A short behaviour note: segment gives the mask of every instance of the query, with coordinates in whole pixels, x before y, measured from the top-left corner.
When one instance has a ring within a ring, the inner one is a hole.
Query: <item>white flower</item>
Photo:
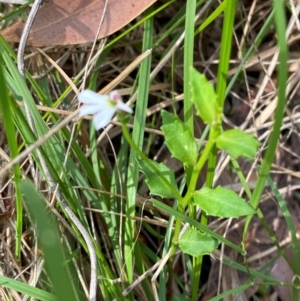
[[[121,96],[117,91],[113,91],[108,94],[110,95],[100,95],[90,90],[84,90],[78,94],[78,101],[84,104],[80,109],[79,118],[86,115],[94,114],[93,121],[96,131],[107,126],[111,120],[116,111],[119,110],[124,111],[128,113],[133,113],[132,109],[122,102]]]

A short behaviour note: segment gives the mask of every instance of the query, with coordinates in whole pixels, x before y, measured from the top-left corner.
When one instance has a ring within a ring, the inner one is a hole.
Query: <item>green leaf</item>
[[[197,150],[197,145],[191,133],[189,128],[177,117],[171,114],[164,110],[162,110],[161,115],[162,113],[163,125],[161,128],[164,134],[166,144],[172,155],[174,157],[181,161],[185,165],[190,166],[194,166],[196,163],[198,153]]]
[[[220,136],[217,137],[216,144],[218,148],[223,150],[227,152],[231,156],[235,158],[241,157],[245,157],[251,159],[255,157],[257,150],[261,143],[257,141],[255,137],[251,134],[246,133],[238,129],[234,129],[223,132]]]
[[[224,218],[235,217],[241,217],[239,216],[254,214],[255,210],[246,202],[246,200],[238,196],[234,191],[227,189],[218,186],[217,188],[213,189],[206,187],[199,190],[194,193],[194,203],[207,213],[207,215],[210,215]]]
[[[208,81],[204,75],[198,72],[194,67],[190,69],[192,81],[190,84],[190,86],[192,97],[192,101],[197,109],[197,113],[204,122],[208,124],[211,124],[217,120],[217,96],[215,92],[212,84]]]
[[[219,243],[219,241],[208,234],[207,233],[203,233],[195,229],[188,229],[183,235],[180,239],[179,242],[179,246],[183,252],[195,257],[201,256],[206,254],[210,254],[212,251],[216,249]]]
[[[59,301],[56,296],[48,292],[41,289],[22,282],[18,280],[12,279],[8,277],[2,276],[0,276],[0,282],[1,288],[7,288],[21,293],[29,296],[35,299],[43,301]],[[11,299],[5,299],[8,300],[13,300]]]
[[[0,82],[1,90],[0,107],[1,117],[4,126],[4,130],[9,148],[10,153],[12,158],[15,158],[18,154],[18,145],[16,137],[17,137],[16,131],[14,123],[14,106],[15,104],[12,99],[8,92],[8,91],[4,74],[2,67],[4,63],[1,56],[0,58]],[[18,186],[20,182],[21,178],[21,173],[19,164],[16,164],[13,168],[15,188],[16,210],[16,218],[17,216],[16,225],[16,246],[15,250],[16,258],[19,260],[21,249],[22,223],[23,214],[22,209],[22,197],[21,192]]]
[[[140,167],[142,173],[144,173],[146,177],[146,184],[148,185],[151,194],[160,196],[164,198],[176,198],[175,194],[172,192],[170,188],[160,176],[147,164],[143,161],[139,159],[138,163]],[[174,172],[162,163],[158,163],[154,161],[151,162],[154,166],[176,190],[178,190],[175,178]]]
[[[38,238],[39,246],[43,249],[43,253],[45,261],[45,268],[48,276],[53,286],[53,288],[58,300],[77,300],[76,295],[78,294],[76,286],[71,285],[76,279],[75,275],[71,275],[67,265],[64,265],[66,251],[65,253],[61,241],[56,220],[49,212],[42,197],[36,190],[30,181],[26,180],[19,184],[20,188],[24,195],[24,198],[32,219],[34,223]]]
[[[172,301],[189,301],[190,299],[180,294],[174,294],[172,298]]]

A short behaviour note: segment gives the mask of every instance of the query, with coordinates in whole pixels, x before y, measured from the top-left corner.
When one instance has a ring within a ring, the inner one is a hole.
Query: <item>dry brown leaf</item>
[[[39,10],[34,21],[28,40],[27,45],[42,47],[43,46],[64,45],[79,44],[94,40],[96,35],[97,31],[102,15],[105,3],[105,0],[51,0],[51,2],[42,6]],[[108,0],[108,3],[103,22],[98,38],[103,38],[115,32],[123,27],[144,11],[147,8],[157,0]],[[25,23],[23,20],[5,29],[1,33],[8,42],[19,42]]]
[[[294,274],[291,268],[283,257],[279,257],[274,264],[274,265],[271,271],[271,276],[272,276],[277,280],[281,281],[284,283],[292,283]],[[275,289],[282,300],[292,300],[292,287],[286,286],[280,286],[280,285],[275,287]]]

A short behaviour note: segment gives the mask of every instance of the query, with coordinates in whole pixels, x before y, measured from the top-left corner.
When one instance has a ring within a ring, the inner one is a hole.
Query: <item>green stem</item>
[[[222,115],[225,99],[227,83],[227,76],[229,68],[229,62],[231,53],[233,32],[235,16],[236,6],[236,0],[226,1],[226,6],[223,25],[220,55],[220,62],[218,70],[216,92],[218,96],[218,108],[216,124],[212,125],[209,137],[209,141],[214,141],[220,134],[222,130]],[[215,144],[213,144],[208,161],[208,169],[206,177],[206,187],[212,187],[213,183],[214,175],[214,171],[216,166],[217,160],[217,148]],[[202,256],[196,259],[196,268],[199,272],[199,278],[201,274],[202,262]],[[206,214],[202,211],[200,223],[205,227],[208,223],[208,218]]]
[[[215,144],[215,142],[211,140],[209,140],[207,144],[193,171],[191,179],[188,190],[184,198],[179,202],[178,209],[179,212],[183,213],[188,203],[191,199],[193,196],[194,191],[196,187],[197,181],[200,173],[212,149]],[[181,224],[182,220],[178,218],[177,217],[175,224],[174,235],[173,233],[171,252],[170,257],[171,261],[176,251],[178,243],[178,239],[181,227]]]
[[[215,140],[213,139],[209,139],[202,154],[199,159],[193,171],[187,193],[183,199],[182,204],[179,204],[179,207],[182,206],[184,211],[184,209],[190,200],[193,196],[193,194],[195,190],[199,175],[212,150],[215,144]]]

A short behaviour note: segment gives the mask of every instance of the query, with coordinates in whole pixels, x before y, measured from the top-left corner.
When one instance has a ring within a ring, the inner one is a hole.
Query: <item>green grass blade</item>
[[[225,100],[225,93],[227,85],[227,73],[228,75],[230,57],[232,46],[232,41],[236,6],[236,1],[235,0],[231,1],[228,1],[225,11],[224,21],[222,29],[221,47],[220,54],[220,62],[218,67],[217,80],[216,92],[218,96],[218,102],[219,110],[223,112],[223,108]],[[214,148],[208,162],[208,171],[206,179],[206,186],[211,187],[213,182],[214,172],[216,164],[216,146]],[[210,138],[216,138],[220,133],[212,128],[210,134]]]
[[[201,32],[219,16],[226,8],[226,7],[228,0],[224,0],[224,1],[220,3],[220,4],[205,20],[199,27],[195,32],[194,34],[195,36]]]
[[[194,47],[194,32],[195,20],[196,0],[190,0],[192,1],[187,1],[186,12],[185,32],[184,49],[184,122],[189,128],[192,134],[194,131],[193,106],[192,100],[191,102],[192,97],[191,93],[190,84],[192,81],[190,77],[191,75],[190,69],[193,67]]]
[[[1,91],[0,104],[0,109],[1,115],[5,129],[5,132],[12,159],[18,155],[17,134],[15,129],[13,113],[12,106],[12,100],[9,94],[4,76],[3,69],[3,61],[1,56],[0,61],[0,86],[2,87]],[[22,197],[21,192],[18,185],[21,180],[21,176],[20,165],[16,164],[13,168],[14,180],[15,187],[16,207],[16,245],[15,254],[18,261],[20,257],[21,246],[22,224]]]
[[[135,111],[134,126],[132,134],[132,139],[139,148],[142,149],[144,140],[144,133],[149,90],[150,80],[151,56],[150,56],[142,62],[139,73],[138,93]],[[126,213],[127,217],[135,215],[135,201],[137,190],[139,168],[136,159],[137,159],[135,151],[131,150],[130,154],[128,174],[127,185],[127,192]],[[134,223],[132,220],[128,219],[126,223],[124,253],[129,282],[132,282],[133,278],[132,253],[132,248],[135,234],[134,227]],[[152,48],[153,30],[153,19],[151,18],[145,22],[144,34],[142,52]],[[151,8],[147,12],[151,13]]]
[[[54,219],[48,213],[44,205],[45,203],[42,198],[37,192],[33,186],[29,181],[23,181],[20,185],[23,194],[32,219],[34,221],[39,243],[43,250],[45,264],[45,268],[53,286],[54,291],[57,296],[58,300],[78,300],[76,292],[74,292],[74,287],[70,284],[74,281],[72,279],[76,275],[70,275],[67,267],[64,263],[66,258],[61,244],[59,231]]]
[[[32,297],[42,301],[59,301],[56,296],[38,288],[29,285],[21,282],[4,276],[0,276],[0,286],[3,287],[11,289],[21,293]]]
[[[192,75],[190,71],[193,67],[194,57],[194,35],[196,7],[196,0],[190,0],[192,1],[187,1],[186,6],[185,32],[184,49],[184,66],[183,70],[184,74],[184,121],[185,125],[189,128],[191,133],[194,133],[194,106],[192,100],[192,88],[191,90]],[[196,300],[199,285],[200,277],[200,273],[196,272],[200,260],[201,262],[201,258],[193,258],[193,265],[194,269],[192,269],[193,273],[191,278],[192,280],[192,296],[191,300]],[[187,184],[189,184],[191,175],[193,171],[192,168],[186,168],[185,171],[186,172]],[[195,215],[195,211],[193,206],[191,205],[189,214],[191,217]]]
[[[296,259],[296,258],[300,258],[300,252],[297,235],[297,229],[296,229],[290,213],[287,206],[285,201],[280,194],[279,190],[278,190],[277,186],[271,178],[272,177],[268,177],[268,183],[270,186],[277,200],[289,229],[291,235],[292,243],[292,247],[294,252],[293,257]],[[295,275],[300,275],[300,262],[299,260],[293,260],[293,262],[289,263],[291,268],[292,268]],[[297,287],[299,284],[299,280],[296,276],[294,280],[296,285],[293,290],[293,300],[298,300],[299,290],[298,291]]]
[[[281,128],[283,116],[285,108],[286,92],[286,87],[288,71],[288,67],[287,63],[288,59],[288,51],[285,32],[286,28],[285,11],[283,5],[280,1],[274,1],[275,17],[276,30],[278,39],[279,53],[278,80],[278,101],[275,113],[275,119],[273,127],[268,144],[268,145],[259,174],[259,176],[251,198],[250,203],[253,208],[257,208],[262,193],[267,179],[276,150]],[[243,242],[246,235],[247,229],[251,220],[251,217],[247,217],[244,230],[243,237]]]

